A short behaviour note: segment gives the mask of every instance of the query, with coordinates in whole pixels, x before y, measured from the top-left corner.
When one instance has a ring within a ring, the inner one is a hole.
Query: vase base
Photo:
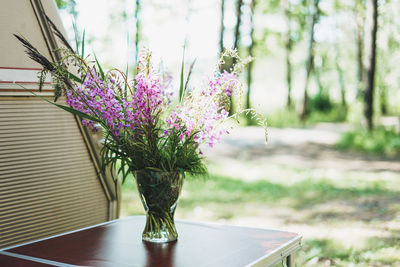
[[[161,243],[176,242],[177,240],[177,238],[173,239],[167,238],[168,237],[160,238],[154,238],[142,237],[142,239],[144,242],[155,243]]]
[[[147,242],[158,243],[164,243],[174,241],[176,241],[178,237],[173,218],[173,214],[169,214],[168,216],[162,217],[156,216],[151,213],[147,215],[146,225],[142,235],[142,240]]]

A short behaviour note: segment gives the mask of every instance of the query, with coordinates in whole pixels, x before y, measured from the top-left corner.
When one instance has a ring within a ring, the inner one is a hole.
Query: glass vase
[[[174,220],[174,215],[180,193],[182,188],[184,176],[181,172],[177,171],[173,172],[163,172],[144,170],[134,172],[140,197],[146,213],[146,224],[141,238],[145,241],[159,243],[169,242],[177,240],[178,234],[175,227]]]

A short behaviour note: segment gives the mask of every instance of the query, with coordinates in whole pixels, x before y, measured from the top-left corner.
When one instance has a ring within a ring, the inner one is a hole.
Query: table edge
[[[85,266],[80,266],[56,261],[50,260],[43,258],[35,257],[27,255],[16,253],[5,251],[0,251],[0,255],[2,255],[27,261],[32,262],[43,264],[44,264],[47,266],[66,267],[87,267]]]
[[[0,249],[0,252],[6,251],[12,249],[27,245],[46,240],[62,236],[82,231],[100,226],[112,223],[118,220],[122,220],[126,218],[122,218],[120,219],[116,219],[108,221],[93,225],[77,229],[54,235],[53,235],[35,240],[19,244],[3,248]]]
[[[258,259],[246,265],[246,267],[257,266],[265,266],[267,263],[270,266],[278,262],[301,248],[301,241],[302,235],[297,233],[279,230],[269,229],[256,227],[242,226],[210,222],[195,222],[188,220],[181,220],[177,219],[178,222],[193,224],[202,225],[210,227],[221,227],[226,226],[233,227],[254,229],[263,230],[270,230],[291,233],[298,235],[282,245],[267,255],[265,255]],[[50,236],[36,240],[0,249],[0,253],[2,252],[6,252],[12,249],[54,238],[78,232],[113,223],[117,221],[126,220],[137,217],[142,217],[145,215],[135,215],[116,219],[85,227],[77,229],[63,233]]]
[[[288,256],[292,254],[301,248],[301,240],[303,236],[299,235],[294,238],[283,244],[281,246],[274,250],[270,253],[246,265],[246,267],[255,267],[268,266],[272,266],[280,261],[284,259]]]
[[[208,226],[224,226],[240,228],[244,228],[258,230],[265,230],[281,232],[296,234],[297,235],[296,238],[300,236],[301,238],[302,236],[302,235],[296,232],[292,232],[281,230],[267,228],[255,227],[245,226],[239,225],[227,224],[215,222],[196,222],[188,220],[182,219],[177,219],[179,220],[175,220],[175,221],[187,223],[192,224],[198,224]],[[136,216],[125,217],[127,218],[139,216],[140,215],[136,215]]]

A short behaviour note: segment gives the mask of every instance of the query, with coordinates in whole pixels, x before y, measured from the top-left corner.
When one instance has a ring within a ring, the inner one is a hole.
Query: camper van
[[[118,191],[110,175],[103,175],[99,170],[99,139],[91,135],[82,125],[79,119],[33,96],[27,89],[35,91],[44,97],[51,99],[53,87],[50,79],[46,80],[42,92],[38,92],[38,73],[41,69],[39,65],[27,57],[21,44],[12,34],[19,34],[29,40],[38,50],[49,58],[55,58],[54,51],[59,45],[46,20],[47,14],[60,30],[64,30],[54,1],[37,0],[25,1],[2,0],[2,7],[0,11],[0,191],[0,249],[35,240],[115,219],[119,214]]]

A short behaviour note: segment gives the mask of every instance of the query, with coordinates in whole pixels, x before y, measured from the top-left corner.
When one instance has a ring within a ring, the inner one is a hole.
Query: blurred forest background
[[[217,149],[205,151],[209,164],[210,178],[206,180],[187,180],[176,217],[243,225],[283,229],[303,233],[304,246],[297,256],[297,266],[400,266],[400,260],[400,63],[400,2],[395,0],[191,0],[117,0],[111,1],[55,0],[72,44],[79,44],[85,31],[85,40],[103,64],[129,70],[132,79],[139,48],[148,47],[159,61],[178,78],[184,42],[186,46],[186,71],[192,61],[196,60],[191,84],[200,84],[206,74],[212,71],[223,48],[237,48],[242,57],[255,57],[242,74],[247,84],[243,105],[256,108],[266,116],[269,126],[269,144],[265,146],[261,129],[248,119],[243,121],[249,127],[241,127],[225,138]],[[132,178],[124,188],[122,215],[144,214]]]

